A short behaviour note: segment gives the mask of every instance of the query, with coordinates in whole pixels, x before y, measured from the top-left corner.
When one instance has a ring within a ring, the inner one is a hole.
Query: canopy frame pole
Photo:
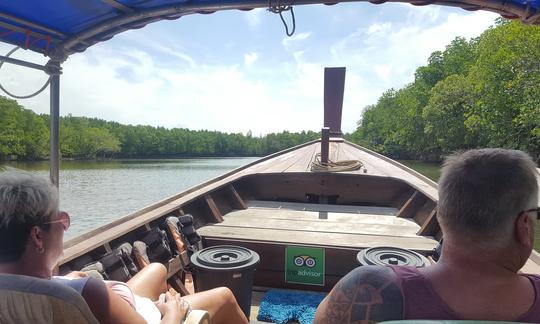
[[[54,75],[51,80],[50,87],[50,180],[58,189],[59,185],[59,111],[60,75]]]
[[[7,63],[13,64],[30,68],[42,71],[47,72],[48,70],[47,66],[37,64],[18,59],[16,59],[11,57],[0,55],[0,61]]]
[[[50,87],[50,170],[50,179],[54,186],[59,187],[59,167],[60,163],[59,140],[59,121],[60,99],[60,88],[61,60],[57,59],[50,59],[45,66],[13,58],[6,56],[0,55],[0,61],[43,71],[51,76]]]
[[[60,152],[59,149],[59,127],[60,95],[60,79],[61,69],[60,62],[51,60],[47,64],[48,71],[46,72],[51,75],[50,90],[50,179],[54,186],[59,187]]]

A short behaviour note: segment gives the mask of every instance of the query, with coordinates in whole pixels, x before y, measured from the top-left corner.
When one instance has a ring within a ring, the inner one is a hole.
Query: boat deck
[[[289,244],[308,245],[320,245],[360,249],[379,245],[400,247],[417,251],[431,251],[438,243],[432,238],[415,235],[421,227],[410,219],[394,217],[399,210],[387,207],[355,206],[343,206],[314,204],[250,201],[246,210],[236,210],[225,215],[223,222],[202,227],[198,231],[204,238],[221,238],[254,241],[269,241]]]

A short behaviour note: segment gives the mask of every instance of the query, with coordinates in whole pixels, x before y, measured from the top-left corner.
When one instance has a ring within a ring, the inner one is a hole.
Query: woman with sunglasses
[[[154,304],[160,294],[166,291],[166,268],[161,264],[150,264],[126,283],[124,291],[115,290],[103,281],[95,278],[85,277],[76,274],[70,279],[53,277],[53,271],[63,253],[63,235],[70,225],[70,218],[67,213],[58,210],[59,201],[57,189],[44,179],[25,172],[0,172],[0,273],[17,274],[55,280],[70,286],[82,295],[99,323],[145,323],[149,322],[180,323],[191,309],[207,310],[213,323],[248,323],[230,290],[223,287],[183,297],[166,294],[165,302]]]

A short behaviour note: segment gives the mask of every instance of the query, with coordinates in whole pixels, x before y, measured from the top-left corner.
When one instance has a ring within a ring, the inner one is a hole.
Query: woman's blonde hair
[[[33,226],[40,225],[50,220],[52,215],[57,212],[59,203],[57,190],[50,181],[35,175],[20,171],[8,171],[0,173],[0,263],[15,261],[19,259],[24,252],[30,230]]]

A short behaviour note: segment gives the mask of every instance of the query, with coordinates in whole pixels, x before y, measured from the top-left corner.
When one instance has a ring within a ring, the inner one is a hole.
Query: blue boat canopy
[[[221,10],[250,10],[255,8],[276,7],[287,5],[303,5],[320,3],[333,4],[340,2],[353,2],[354,0],[337,1],[299,0],[130,0],[17,0],[17,1],[0,1],[0,41],[8,43],[43,54],[58,62],[62,62],[71,54],[83,51],[94,44],[105,41],[126,30],[141,28],[148,24],[156,21],[177,19],[185,15],[194,14],[206,14]],[[368,2],[376,4],[387,2],[402,2],[420,6],[432,4],[460,7],[466,10],[486,10],[496,12],[509,19],[519,19],[525,23],[540,24],[540,0],[415,0],[411,1],[401,0],[372,0]]]

